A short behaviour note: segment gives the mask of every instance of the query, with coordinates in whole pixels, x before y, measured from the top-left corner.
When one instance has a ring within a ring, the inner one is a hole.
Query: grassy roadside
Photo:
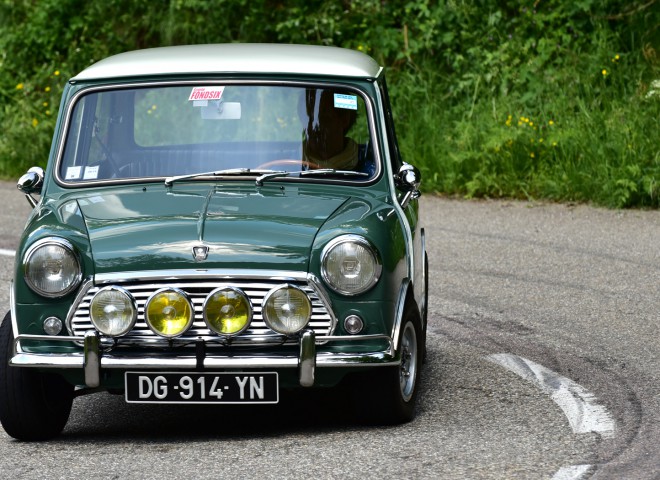
[[[432,72],[420,73],[417,81],[395,82],[393,95],[402,151],[407,160],[418,165],[422,170],[425,189],[445,194],[472,197],[502,197],[591,203],[612,208],[640,207],[655,208],[660,207],[660,88],[619,97],[620,90],[608,76],[618,74],[600,71],[590,79],[596,86],[588,90],[584,82],[576,81],[582,94],[549,90],[531,104],[514,97],[475,95],[469,104],[442,97],[448,86]]]
[[[421,168],[425,191],[469,197],[527,198],[592,203],[613,208],[660,208],[660,0],[532,0],[485,0],[478,2],[419,0],[374,0],[320,1],[235,0],[235,8],[216,8],[222,1],[174,0],[159,2],[148,0],[0,0],[0,178],[15,179],[31,166],[46,164],[64,81],[96,60],[124,50],[182,43],[249,42],[310,43],[344,46],[369,53],[387,68],[401,148],[407,160]]]

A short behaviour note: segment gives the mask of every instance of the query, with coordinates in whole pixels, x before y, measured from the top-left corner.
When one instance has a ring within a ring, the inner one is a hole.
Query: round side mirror
[[[40,193],[44,178],[44,170],[40,167],[31,167],[24,175],[20,177],[17,183],[17,188],[22,192],[26,194],[36,193]]]
[[[421,181],[421,175],[418,169],[412,165],[404,163],[399,170],[396,176],[396,183],[397,187],[406,192],[414,192],[418,191]]]

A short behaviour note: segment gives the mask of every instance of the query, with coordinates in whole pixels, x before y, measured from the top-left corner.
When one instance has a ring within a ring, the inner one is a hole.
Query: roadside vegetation
[[[425,191],[469,197],[502,197],[591,203],[611,207],[660,208],[660,0],[546,0],[414,1],[348,0],[338,1],[224,0],[0,0],[0,177],[14,179],[32,165],[46,165],[64,81],[95,61],[122,51],[165,45],[226,42],[269,42],[328,44],[365,51],[387,67],[401,148],[407,160],[422,169]]]

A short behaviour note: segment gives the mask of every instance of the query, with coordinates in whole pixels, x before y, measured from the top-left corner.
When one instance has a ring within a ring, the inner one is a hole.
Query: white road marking
[[[614,419],[607,409],[599,403],[594,395],[575,382],[525,358],[509,354],[494,354],[485,357],[490,361],[500,365],[515,373],[521,377],[533,383],[552,398],[563,411],[566,416],[573,431],[578,434],[592,432],[600,434],[606,437],[613,437],[616,426]]]
[[[5,256],[9,256],[13,257],[15,256],[15,252],[12,250],[4,249],[0,249],[0,255]]]
[[[563,467],[554,474],[551,478],[551,480],[579,480],[585,477],[586,474],[590,473],[591,465],[575,465],[577,466]]]

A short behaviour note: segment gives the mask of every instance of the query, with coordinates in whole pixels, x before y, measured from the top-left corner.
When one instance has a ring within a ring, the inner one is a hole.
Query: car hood
[[[351,196],[338,194],[307,194],[295,187],[280,188],[274,185],[258,189],[237,188],[220,190],[212,186],[192,185],[176,186],[169,188],[151,186],[132,189],[99,191],[75,198],[89,235],[96,274],[116,272],[190,268],[197,269],[231,268],[236,269],[266,269],[288,271],[307,271],[312,243],[322,225]],[[198,246],[209,247],[205,260],[195,260],[192,249]]]

